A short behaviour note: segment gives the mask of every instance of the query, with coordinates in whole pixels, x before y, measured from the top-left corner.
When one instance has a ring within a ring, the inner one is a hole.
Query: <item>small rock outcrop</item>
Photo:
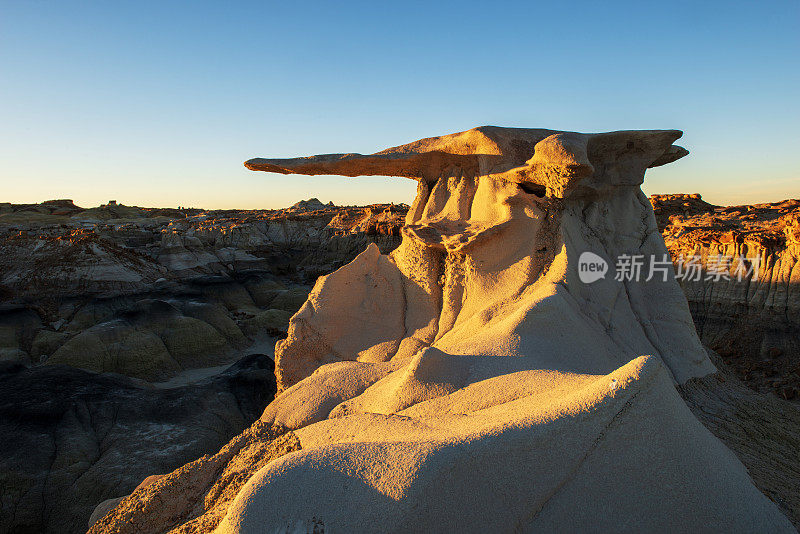
[[[255,424],[210,459],[189,465],[132,494],[96,523],[91,532],[146,532],[403,531],[414,530],[550,532],[565,527],[582,531],[795,531],[787,518],[753,483],[743,463],[694,416],[675,388],[717,373],[694,330],[686,301],[668,265],[660,279],[612,275],[608,266],[640,254],[670,262],[650,204],[639,188],[647,168],[672,162],[688,152],[672,143],[682,135],[676,131],[642,131],[593,134],[514,128],[483,127],[451,135],[420,140],[371,155],[336,154],[293,159],[257,159],[246,162],[248,168],[278,173],[404,176],[418,180],[418,194],[406,217],[401,245],[387,257],[373,244],[347,265],[317,281],[305,304],[291,319],[288,335],[277,347],[276,371],[280,393]]]

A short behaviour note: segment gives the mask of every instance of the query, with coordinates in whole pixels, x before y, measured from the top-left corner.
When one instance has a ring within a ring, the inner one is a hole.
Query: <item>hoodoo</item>
[[[650,204],[639,188],[648,168],[673,162],[689,152],[674,144],[681,131],[627,131],[593,134],[489,126],[411,143],[370,155],[337,154],[291,159],[254,159],[244,163],[249,169],[288,174],[401,176],[418,180],[417,196],[407,216],[401,245],[387,257],[372,245],[349,264],[319,280],[275,350],[279,394],[255,424],[213,457],[204,457],[136,491],[93,527],[93,532],[240,532],[573,531],[658,531],[795,532],[790,522],[754,485],[742,463],[694,417],[674,387],[716,371],[699,340]],[[582,258],[592,258],[594,276],[581,274]]]

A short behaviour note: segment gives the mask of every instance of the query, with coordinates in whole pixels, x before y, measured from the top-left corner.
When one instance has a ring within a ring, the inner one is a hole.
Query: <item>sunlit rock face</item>
[[[373,156],[326,156],[288,161],[250,160],[247,167],[280,172],[401,175],[419,179],[418,194],[408,214],[401,247],[384,257],[372,246],[350,264],[318,281],[306,304],[291,320],[289,337],[277,346],[277,373],[283,393],[265,412],[261,420],[294,428],[304,450],[261,469],[243,488],[222,524],[222,530],[256,532],[268,525],[319,518],[333,529],[368,526],[384,532],[414,528],[553,530],[560,525],[585,530],[721,528],[742,531],[761,528],[792,529],[787,520],[753,486],[741,464],[693,418],[672,386],[715,371],[698,339],[683,294],[673,277],[666,250],[649,202],[639,188],[647,168],[672,162],[688,152],[672,144],[682,133],[673,130],[587,134],[487,127],[392,148]],[[589,283],[581,282],[579,257],[588,251],[609,264],[609,275]],[[648,258],[639,278],[615,280],[614,265],[625,255]],[[646,281],[653,258],[670,268]]]
[[[380,173],[419,177],[418,194],[407,216],[402,245],[387,258],[369,249],[354,263],[319,281],[309,299],[291,323],[289,338],[278,347],[278,378],[282,390],[298,382],[322,364],[342,360],[381,361],[412,356],[422,348],[432,346],[451,354],[474,354],[524,356],[537,368],[605,374],[642,354],[658,356],[678,382],[713,371],[698,340],[682,294],[672,279],[646,284],[649,264],[642,267],[641,280],[615,281],[613,272],[618,256],[639,255],[661,261],[666,252],[649,203],[639,190],[646,168],[680,158],[687,151],[672,145],[680,131],[622,132],[592,135],[535,130],[486,127],[393,148],[373,156],[333,155],[287,160],[250,160],[249,168],[286,172],[355,174]],[[610,265],[610,275],[591,284],[580,283],[578,259],[583,252],[595,253]]]
[[[650,205],[639,189],[647,168],[671,162],[688,152],[672,144],[681,134],[675,130],[582,134],[544,130],[485,127],[447,136],[425,139],[371,155],[328,155],[286,160],[253,159],[245,164],[251,169],[282,173],[403,176],[419,180],[418,195],[406,218],[402,244],[387,257],[372,245],[348,265],[318,280],[307,301],[291,320],[288,338],[277,346],[276,373],[282,392],[265,410],[258,423],[215,456],[200,459],[126,499],[93,527],[93,532],[163,531],[252,533],[286,531],[363,532],[452,531],[588,532],[795,531],[775,505],[756,489],[742,463],[693,416],[674,387],[715,371],[696,335],[684,296],[671,274],[671,266]],[[617,259],[627,255],[654,256],[668,267],[662,277],[614,277]],[[582,256],[607,267],[606,275],[590,281],[580,270]]]
[[[793,199],[767,204],[728,206],[714,206],[703,201],[699,195],[675,194],[671,195],[653,195],[651,199],[666,243],[678,271],[683,274],[680,281],[703,343],[717,351],[751,388],[764,392],[770,391],[787,401],[800,397],[800,231],[800,200]]]

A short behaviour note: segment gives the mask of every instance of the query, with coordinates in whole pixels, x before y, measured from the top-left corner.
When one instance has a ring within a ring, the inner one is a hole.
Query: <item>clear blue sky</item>
[[[411,200],[415,183],[402,179],[280,176],[246,171],[241,162],[257,155],[282,157],[335,152],[371,152],[427,136],[450,133],[486,124],[584,131],[674,128],[685,130],[682,143],[693,153],[680,162],[648,172],[645,192],[699,192],[712,203],[745,203],[800,197],[800,1],[787,2],[451,2],[93,2],[0,0],[0,201],[36,202],[51,198],[70,198],[87,207],[112,199],[138,205],[259,208],[280,207],[311,196],[341,204]]]

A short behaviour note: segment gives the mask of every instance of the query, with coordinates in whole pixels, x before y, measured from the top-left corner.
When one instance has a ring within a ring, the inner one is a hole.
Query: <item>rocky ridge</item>
[[[705,344],[717,352],[745,383],[759,391],[772,392],[787,400],[800,399],[800,200],[791,199],[773,203],[722,207],[706,203],[698,195],[675,194],[650,196],[660,229],[677,271],[685,274],[678,280],[687,298],[698,333]]]

